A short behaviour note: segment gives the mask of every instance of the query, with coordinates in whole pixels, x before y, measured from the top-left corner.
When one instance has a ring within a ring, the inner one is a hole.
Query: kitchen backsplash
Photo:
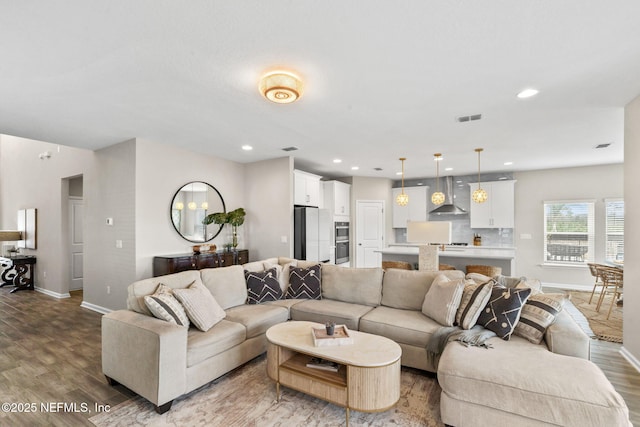
[[[429,215],[429,221],[452,221],[452,242],[473,244],[474,234],[479,234],[482,239],[482,246],[514,246],[513,229],[471,229],[469,213],[462,215]],[[457,176],[453,178],[453,191],[455,204],[468,212],[470,207],[470,188],[468,184],[477,182],[477,175],[469,175],[467,176]],[[423,179],[404,179],[405,188],[420,185],[429,186],[429,195],[435,191],[435,178],[425,178]],[[497,181],[503,179],[513,180],[513,172],[506,173],[494,173],[482,174],[481,182],[490,181]],[[395,243],[406,243],[406,228],[394,228]],[[446,193],[445,178],[440,177],[440,190]],[[428,212],[438,207],[432,204],[429,196],[428,201]],[[401,187],[401,181],[395,181],[393,187]]]

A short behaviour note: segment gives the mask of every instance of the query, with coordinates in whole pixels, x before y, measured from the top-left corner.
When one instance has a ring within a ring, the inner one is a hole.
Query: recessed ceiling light
[[[521,99],[528,98],[536,95],[540,92],[536,89],[528,88],[530,89],[526,89],[517,94],[517,97]]]
[[[353,166],[352,165],[351,170],[359,170],[359,167],[357,166]]]
[[[504,177],[500,177],[499,180],[506,180],[509,178],[502,176]]]
[[[513,165],[513,162],[509,161],[503,163],[505,164],[503,165],[508,166]]]
[[[445,168],[445,171],[451,171],[454,169],[452,167],[449,167]]]
[[[240,148],[245,151],[249,151],[253,150],[253,147],[250,145],[244,145]]]
[[[423,184],[424,183],[420,182],[415,185],[419,186],[422,186]]]
[[[337,158],[333,160],[333,163],[341,163],[342,161],[341,159],[337,159]]]
[[[404,173],[400,172],[396,172],[396,175],[401,175]]]

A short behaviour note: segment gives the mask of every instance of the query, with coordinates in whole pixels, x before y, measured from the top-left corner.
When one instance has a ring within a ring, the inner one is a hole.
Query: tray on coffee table
[[[336,346],[353,344],[353,340],[349,333],[348,328],[344,325],[335,325],[334,335],[328,335],[325,328],[320,328],[312,327],[311,332],[315,347],[325,346]]]

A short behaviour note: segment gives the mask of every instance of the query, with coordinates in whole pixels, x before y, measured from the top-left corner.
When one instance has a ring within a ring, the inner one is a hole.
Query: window
[[[553,201],[544,203],[544,263],[572,264],[581,265],[594,261],[594,201]]]
[[[606,252],[605,256],[608,261],[624,261],[624,201],[620,199],[605,199],[606,213]]]

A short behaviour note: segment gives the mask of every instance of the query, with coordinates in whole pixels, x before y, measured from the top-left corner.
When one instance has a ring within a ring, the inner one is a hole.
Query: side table
[[[34,285],[36,256],[20,255],[19,256],[8,258],[0,258],[1,264],[5,267],[0,276],[1,283],[0,287],[9,286],[15,286],[15,289],[11,290],[11,294],[21,290],[34,290]]]

